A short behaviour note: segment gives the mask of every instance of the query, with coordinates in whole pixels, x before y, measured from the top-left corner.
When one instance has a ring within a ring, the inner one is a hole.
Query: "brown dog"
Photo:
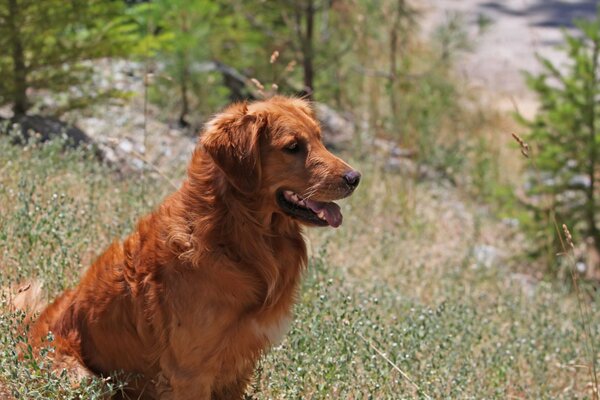
[[[155,399],[241,399],[251,376],[256,362],[262,352],[281,337],[288,324],[302,269],[306,265],[307,255],[301,225],[338,227],[343,220],[339,207],[331,201],[349,196],[358,185],[360,174],[326,150],[321,141],[319,126],[309,105],[300,99],[276,97],[262,102],[233,105],[209,122],[189,165],[187,181],[151,214],[141,219],[135,231],[121,243],[115,242],[90,267],[77,287],[63,294],[41,314],[31,330],[33,343],[39,347],[50,330],[54,334],[55,365],[79,372],[107,375],[120,370],[134,374],[129,394],[132,398]]]

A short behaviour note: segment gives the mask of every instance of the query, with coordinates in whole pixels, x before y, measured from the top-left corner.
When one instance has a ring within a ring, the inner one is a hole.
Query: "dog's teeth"
[[[290,202],[303,207],[307,207],[306,206],[305,200],[295,193],[291,191],[287,190],[286,189],[283,193],[285,199]]]
[[[324,211],[318,211],[320,212],[316,215],[321,219],[325,219],[325,215]]]

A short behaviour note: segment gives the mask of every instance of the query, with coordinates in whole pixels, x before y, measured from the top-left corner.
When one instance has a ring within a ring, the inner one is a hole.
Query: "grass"
[[[341,204],[346,221],[340,229],[315,229],[308,232],[311,256],[291,329],[284,342],[262,358],[249,394],[258,399],[425,399],[514,398],[591,399],[585,336],[577,311],[577,297],[557,283],[541,281],[530,283],[514,272],[528,270],[519,257],[524,239],[518,228],[495,219],[490,211],[453,188],[430,182],[417,182],[407,177],[388,172],[374,159],[353,159],[353,164],[363,172],[364,180],[354,196]],[[25,148],[11,146],[7,138],[0,138],[0,286],[5,287],[33,278],[43,279],[50,298],[76,282],[82,271],[114,238],[126,235],[138,217],[160,202],[170,189],[163,178],[149,173],[144,176],[121,176],[92,159],[84,150],[62,150],[62,143],[31,144]],[[0,386],[14,398],[37,399],[101,398],[102,393],[118,387],[118,379],[111,387],[97,380],[74,387],[66,379],[49,374],[47,366],[32,360],[17,361],[14,348],[22,340],[15,328],[21,316],[9,313],[4,298],[0,327]],[[598,336],[600,313],[596,301],[589,301],[592,335]],[[483,263],[478,255],[482,245],[493,246],[500,254],[494,262]],[[174,180],[182,179],[183,167],[168,174]]]

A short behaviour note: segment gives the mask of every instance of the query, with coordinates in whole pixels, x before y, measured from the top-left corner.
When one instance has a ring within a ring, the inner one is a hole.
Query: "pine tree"
[[[238,9],[251,20],[252,26],[264,34],[263,41],[273,50],[279,50],[281,54],[280,62],[285,63],[292,61],[297,62],[299,68],[297,73],[301,73],[301,77],[292,80],[297,93],[311,99],[315,98],[316,93],[321,101],[328,96],[319,96],[328,89],[332,91],[337,102],[340,102],[339,83],[335,81],[341,77],[341,59],[350,52],[354,41],[353,23],[349,15],[352,7],[350,3],[338,2],[327,0],[287,0],[280,2],[265,2],[256,0],[244,2]],[[261,9],[262,13],[253,15],[251,11],[255,9]]]
[[[192,94],[199,80],[195,66],[201,62],[209,60],[211,55],[211,42],[218,41],[217,31],[217,21],[222,22],[222,18],[216,18],[220,7],[217,1],[203,0],[156,0],[141,8],[141,13],[150,29],[157,29],[160,33],[154,35],[154,45],[157,59],[162,65],[162,73],[169,78],[167,86],[174,86],[177,90],[180,104],[179,121],[180,126],[189,126],[188,115],[190,111]]]
[[[586,21],[577,21],[576,25],[580,32],[576,35],[565,33],[566,51],[569,57],[568,68],[564,71],[545,58],[539,58],[543,66],[543,72],[536,76],[530,75],[528,81],[530,86],[539,96],[541,104],[536,119],[527,123],[531,130],[529,140],[539,148],[535,156],[535,171],[531,172],[532,179],[530,193],[539,197],[545,209],[538,209],[536,213],[538,221],[543,221],[548,212],[554,213],[559,221],[566,224],[579,235],[593,241],[596,247],[600,249],[600,238],[598,224],[598,175],[600,167],[600,138],[598,130],[600,111],[600,73],[599,69],[600,53],[600,9],[596,20]]]
[[[32,102],[29,93],[30,89],[41,89],[63,93],[88,81],[91,75],[90,60],[125,54],[131,45],[133,28],[124,12],[126,6],[124,2],[105,0],[72,0],[68,1],[56,0],[0,0],[0,77],[0,105],[11,104],[15,116],[24,115],[29,109]],[[83,105],[111,94],[112,93],[81,93],[71,98],[71,105]]]

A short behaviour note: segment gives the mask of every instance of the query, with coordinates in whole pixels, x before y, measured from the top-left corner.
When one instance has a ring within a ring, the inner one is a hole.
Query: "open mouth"
[[[326,226],[339,227],[342,223],[343,218],[339,206],[333,202],[322,202],[303,198],[296,193],[289,190],[280,190],[277,194],[277,201],[279,205],[286,214],[306,222],[319,226]]]

